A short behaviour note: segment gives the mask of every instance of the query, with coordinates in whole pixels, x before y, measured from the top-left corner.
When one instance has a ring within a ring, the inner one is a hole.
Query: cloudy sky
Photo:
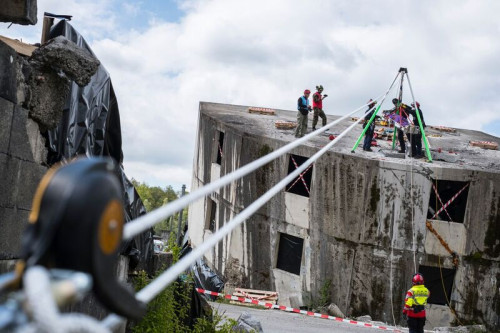
[[[117,96],[121,115],[125,172],[128,176],[157,186],[173,185],[178,190],[181,184],[191,185],[191,175],[199,101],[205,101],[296,110],[296,100],[303,90],[322,83],[329,98],[324,101],[325,112],[332,114],[345,114],[365,103],[368,98],[382,94],[392,81],[400,67],[407,67],[416,98],[421,104],[427,124],[482,130],[500,137],[500,0],[447,1],[429,0],[410,1],[390,0],[373,1],[365,0],[164,0],[127,1],[123,0],[38,0],[39,23],[35,26],[0,25],[0,34],[32,43],[39,42],[43,12],[74,15],[71,23],[87,40],[102,63],[110,73]],[[404,101],[410,103],[408,92]]]

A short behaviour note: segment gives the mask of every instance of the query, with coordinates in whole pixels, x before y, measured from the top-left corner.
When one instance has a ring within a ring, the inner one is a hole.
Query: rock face
[[[58,36],[34,51],[29,61],[30,67],[29,80],[29,99],[25,102],[26,106],[30,111],[30,117],[37,121],[41,125],[43,129],[51,129],[57,126],[61,117],[64,106],[70,90],[70,79],[82,87],[89,83],[91,78],[97,71],[100,62],[88,52],[62,36]]]

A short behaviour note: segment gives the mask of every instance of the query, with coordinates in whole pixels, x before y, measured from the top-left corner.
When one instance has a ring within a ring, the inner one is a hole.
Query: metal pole
[[[388,93],[389,93],[398,77],[401,73],[399,71],[398,73],[391,84],[388,90],[387,90],[375,112],[373,114],[369,121],[366,125],[361,134],[354,145],[351,151],[352,152],[354,153],[356,148],[357,148],[363,136],[364,136],[370,125],[374,120],[374,119],[385,99]]]
[[[403,84],[405,72],[407,75],[407,69],[405,68],[400,68],[399,73],[402,73],[401,77],[399,98],[398,102],[396,106],[396,111],[399,116],[399,121],[400,127],[402,127],[401,108],[403,92]],[[394,131],[392,143],[392,150],[394,150],[396,145],[395,140],[396,142],[396,133],[399,129],[395,126],[394,127]],[[400,147],[401,150],[404,147]]]
[[[180,237],[181,232],[182,218],[183,210],[181,207],[181,209],[179,212],[178,222],[177,239],[176,244],[179,246],[181,246],[180,242],[182,241]],[[181,197],[185,195],[185,191],[186,187],[185,185],[182,185],[182,190]]]
[[[410,90],[415,108],[418,122],[421,132],[425,147],[426,152],[428,159],[429,162],[432,162],[432,158],[429,147],[427,137],[426,137],[422,122],[420,116],[420,111],[417,106],[413,92],[410,80],[408,75],[407,73],[409,88],[410,86]]]

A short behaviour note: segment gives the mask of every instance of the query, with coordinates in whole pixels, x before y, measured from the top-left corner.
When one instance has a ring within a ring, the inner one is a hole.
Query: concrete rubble
[[[57,126],[70,90],[71,81],[73,81],[81,87],[85,86],[89,83],[91,78],[96,72],[100,64],[98,60],[88,52],[62,36],[58,36],[48,42],[38,49],[34,51],[30,59],[28,60],[29,68],[23,70],[28,73],[28,97],[25,103],[26,107],[30,110],[30,117],[39,123],[42,129],[51,129]]]
[[[255,318],[250,314],[247,312],[243,312],[240,316],[237,321],[237,325],[236,325],[230,329],[234,332],[238,332],[241,333],[245,332],[252,333],[250,332],[259,333],[263,333],[263,331],[261,323]]]

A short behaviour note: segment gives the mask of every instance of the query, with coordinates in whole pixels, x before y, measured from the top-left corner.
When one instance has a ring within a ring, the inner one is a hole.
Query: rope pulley
[[[145,305],[136,299],[133,294],[115,278],[115,266],[122,238],[124,222],[124,213],[121,186],[114,172],[115,166],[111,159],[103,158],[82,158],[63,166],[50,169],[42,179],[34,196],[32,211],[29,217],[29,224],[23,236],[22,253],[23,260],[17,267],[40,265],[50,268],[60,268],[86,272],[93,277],[93,291],[100,302],[110,310],[128,318],[141,318],[145,313]]]

